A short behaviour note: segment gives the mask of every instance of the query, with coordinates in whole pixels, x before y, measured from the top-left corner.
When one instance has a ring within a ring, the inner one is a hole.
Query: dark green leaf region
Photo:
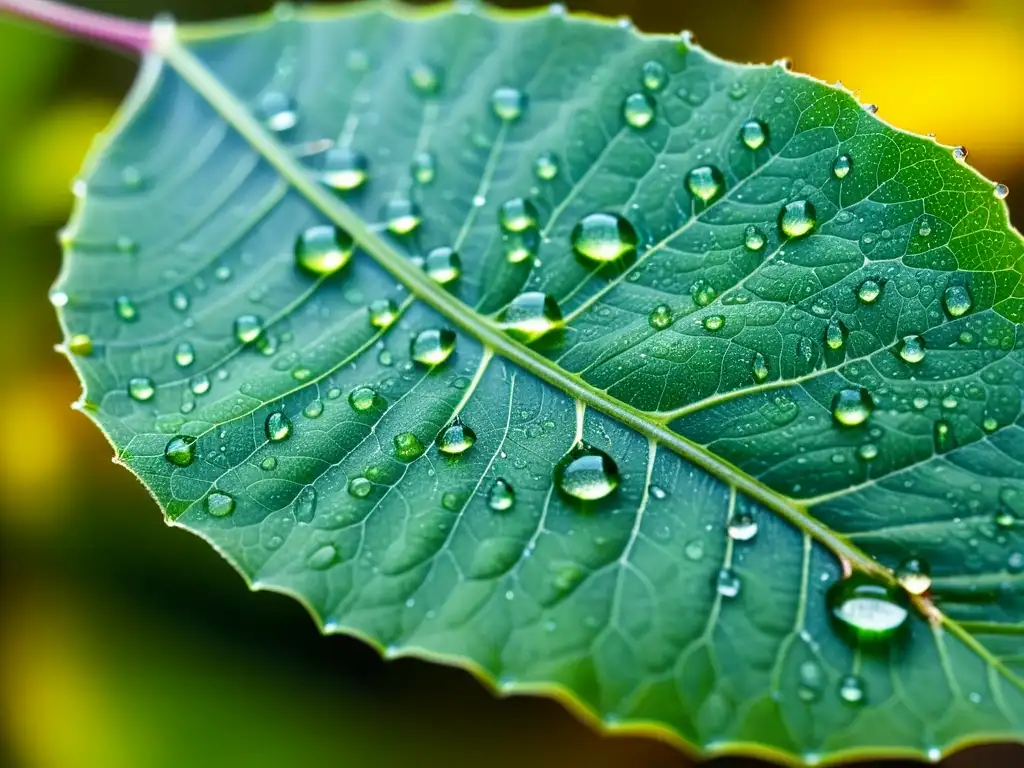
[[[174,523],[207,538],[255,588],[284,591],[306,604],[325,632],[358,634],[390,655],[414,653],[467,668],[499,690],[555,693],[608,729],[655,731],[701,753],[744,752],[810,764],[884,753],[937,759],[957,746],[988,739],[1024,739],[1024,247],[997,189],[950,148],[887,126],[846,92],[775,66],[732,65],[679,37],[641,35],[631,27],[552,10],[509,14],[465,4],[425,11],[374,5],[278,11],[268,17],[197,27],[156,24],[153,49],[115,127],[98,141],[79,183],[76,212],[63,237],[65,266],[52,295],[66,333],[65,348],[84,384],[82,405]]]

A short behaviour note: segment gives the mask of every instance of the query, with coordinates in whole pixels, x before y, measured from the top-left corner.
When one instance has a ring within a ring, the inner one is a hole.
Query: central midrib
[[[761,503],[856,568],[892,584],[896,581],[892,572],[808,513],[798,502],[770,488],[702,446],[685,439],[648,415],[610,396],[560,368],[530,348],[512,339],[495,323],[471,309],[428,277],[424,271],[409,268],[409,263],[393,247],[341,201],[316,182],[192,53],[179,43],[174,25],[157,23],[153,32],[153,49],[181,75],[194,89],[307,199],[338,226],[347,231],[364,250],[415,295],[489,349],[556,388],[674,451],[678,455]],[[1024,684],[967,631],[929,603],[918,605],[924,615],[938,618],[947,629],[1023,690]]]

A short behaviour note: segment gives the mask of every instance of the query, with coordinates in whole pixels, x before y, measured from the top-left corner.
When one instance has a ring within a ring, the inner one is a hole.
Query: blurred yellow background
[[[664,743],[596,735],[550,700],[494,698],[464,673],[411,660],[385,663],[356,640],[320,637],[301,608],[284,597],[248,593],[239,577],[206,545],[183,531],[164,527],[155,504],[127,472],[110,464],[110,447],[87,419],[67,407],[80,392],[71,368],[51,349],[61,338],[46,293],[60,266],[56,232],[70,214],[70,186],[93,134],[103,128],[134,78],[134,61],[4,19],[0,20],[0,326],[4,329],[0,405],[0,765],[32,768],[213,765],[226,766],[346,765],[553,766],[682,766],[689,761]],[[1024,223],[1024,3],[1019,0],[867,0],[831,4],[809,0],[684,2],[680,0],[581,0],[569,7],[632,17],[643,30],[668,32],[691,28],[703,45],[722,56],[743,61],[769,61],[789,55],[797,69],[857,90],[891,124],[969,147],[971,163],[990,179],[1008,184],[1014,222]],[[93,8],[143,19],[165,10],[186,21],[261,11],[257,0],[90,0]],[[1007,746],[969,750],[947,761],[950,766],[1024,764],[1024,751]],[[721,759],[719,765],[754,765],[754,761]]]

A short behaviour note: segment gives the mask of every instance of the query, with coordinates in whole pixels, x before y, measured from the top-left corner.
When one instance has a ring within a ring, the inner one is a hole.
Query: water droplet
[[[379,401],[379,397],[376,391],[371,387],[363,385],[357,387],[350,392],[348,399],[350,406],[355,410],[361,412],[369,410],[377,405]]]
[[[647,127],[653,120],[655,116],[655,101],[648,93],[636,92],[627,96],[623,104],[623,115],[626,122],[634,128],[639,129]]]
[[[442,75],[440,70],[429,63],[423,62],[417,62],[410,67],[408,71],[408,78],[411,85],[418,93],[425,95],[431,95],[437,93],[441,87]]]
[[[559,162],[558,158],[553,152],[545,151],[540,154],[536,159],[533,166],[536,177],[541,180],[546,181],[552,180],[559,174]]]
[[[703,541],[698,538],[687,543],[684,548],[684,553],[687,558],[692,561],[699,561],[704,557],[705,545]]]
[[[836,179],[841,180],[845,178],[848,175],[852,168],[852,159],[847,155],[840,155],[833,160],[832,167],[832,174]]]
[[[193,462],[194,456],[194,448],[196,440],[193,436],[178,435],[171,438],[165,447],[164,454],[167,460],[179,467],[184,467],[188,466]]]
[[[277,465],[277,461],[276,457],[272,456],[266,456],[262,461],[260,465],[263,470],[270,471],[275,469]]]
[[[829,322],[825,330],[824,338],[826,346],[832,350],[838,350],[844,347],[847,330],[841,321],[833,318]]]
[[[331,225],[318,225],[306,229],[296,240],[294,251],[297,265],[306,272],[318,276],[330,275],[342,268],[350,259],[354,247],[353,239],[345,232]]]
[[[500,208],[498,213],[499,223],[503,230],[510,232],[520,232],[529,228],[536,227],[538,223],[539,215],[535,206],[530,200],[520,197],[507,200]]]
[[[754,538],[758,530],[758,525],[751,514],[745,512],[741,512],[733,515],[729,521],[727,531],[730,538],[736,541],[748,541]]]
[[[425,450],[424,445],[416,435],[410,432],[404,432],[395,436],[393,440],[395,451],[395,455],[399,460],[408,462],[417,458],[423,454]]]
[[[289,130],[297,124],[299,117],[296,103],[290,96],[278,91],[269,91],[261,95],[257,110],[259,117],[268,130],[277,133]]]
[[[250,314],[245,314],[236,318],[234,322],[234,336],[241,344],[249,344],[254,342],[262,336],[263,328],[263,321],[260,317]]]
[[[367,180],[369,173],[369,163],[365,154],[347,147],[335,147],[330,149],[324,154],[320,174],[321,182],[335,190],[343,192],[354,190],[359,187]]]
[[[381,330],[389,328],[398,318],[398,306],[392,299],[378,299],[371,302],[368,308],[369,321],[372,326]]]
[[[365,477],[358,476],[353,478],[349,481],[347,489],[349,494],[356,498],[365,498],[372,492],[372,482]]]
[[[994,186],[993,190],[993,194],[997,199],[1002,200],[1006,198],[1009,193],[1009,189],[1006,185],[999,183]]]
[[[225,493],[217,491],[212,491],[207,498],[206,505],[208,514],[214,517],[225,517],[231,514],[235,508],[235,502],[234,498]]]
[[[286,439],[290,436],[292,428],[292,422],[284,413],[278,411],[270,413],[266,418],[265,423],[265,432],[268,440],[274,442],[282,441]]]
[[[847,674],[840,679],[839,686],[839,694],[842,701],[848,704],[855,705],[865,703],[866,697],[865,683],[859,676],[852,674]]]
[[[673,319],[673,314],[670,307],[665,304],[659,304],[652,309],[648,317],[649,326],[657,330],[662,330],[671,326]]]
[[[838,627],[855,643],[865,645],[883,643],[893,638],[897,632],[907,622],[908,612],[903,590],[880,583],[861,573],[856,573],[832,585],[827,592],[826,599],[830,615]]]
[[[908,335],[903,338],[900,344],[899,353],[900,358],[908,363],[915,364],[921,362],[925,356],[925,348],[923,340],[919,335]]]
[[[418,206],[407,198],[392,198],[386,205],[385,215],[388,229],[393,233],[399,235],[407,235],[416,229],[421,224],[421,216]]]
[[[462,494],[451,491],[447,491],[442,494],[441,503],[444,509],[455,512],[460,510],[464,503]]]
[[[856,295],[859,301],[865,304],[870,304],[875,302],[881,294],[882,288],[878,281],[871,279],[865,279],[858,287],[856,291]]]
[[[759,383],[764,381],[768,378],[769,372],[767,362],[762,353],[759,352],[755,354],[751,369],[754,379]]]
[[[196,395],[202,395],[207,393],[211,387],[211,381],[208,375],[201,373],[192,377],[189,381],[189,387],[192,393]]]
[[[838,424],[845,426],[857,426],[863,424],[869,417],[874,407],[874,402],[869,392],[863,388],[850,388],[842,390],[835,395],[832,402],[832,411],[834,419]]]
[[[503,328],[514,337],[524,341],[533,341],[558,326],[562,319],[560,308],[553,298],[541,292],[525,292],[515,297],[503,311],[499,318]]]
[[[756,119],[749,119],[741,125],[740,134],[741,140],[746,147],[752,150],[758,149],[765,144],[768,139],[768,130],[767,125]]]
[[[580,443],[574,447],[559,460],[554,469],[554,481],[557,488],[563,493],[575,499],[589,501],[603,499],[614,491],[620,483],[620,476],[616,463],[609,455],[598,449],[584,443]]]
[[[708,331],[712,332],[720,330],[725,324],[726,320],[723,315],[711,315],[703,318],[703,327]]]
[[[739,594],[741,586],[741,582],[737,574],[731,568],[722,568],[718,573],[716,577],[716,592],[723,597],[730,598],[735,598]]]
[[[744,235],[744,244],[747,249],[755,252],[760,251],[766,246],[766,238],[763,232],[755,225],[748,225],[745,230]]]
[[[982,423],[983,429],[988,432],[992,432],[996,431],[999,427],[999,422],[995,418],[991,417],[985,417]]]
[[[119,318],[127,322],[135,322],[138,318],[138,312],[133,302],[126,296],[118,296],[115,301],[115,312]]]
[[[958,146],[953,148],[952,153],[953,158],[958,161],[961,162],[965,162],[968,156],[968,151],[966,147],[962,146]]]
[[[420,185],[426,185],[432,183],[436,175],[436,162],[434,156],[429,152],[423,151],[416,154],[413,159],[411,169],[413,179]]]
[[[605,263],[614,261],[634,252],[638,241],[636,230],[628,220],[618,214],[606,213],[593,213],[586,216],[577,223],[571,233],[572,247],[577,254],[592,261]]]
[[[308,557],[307,562],[308,567],[314,570],[325,570],[331,567],[337,561],[338,555],[336,548],[332,544],[327,544],[317,549]]]
[[[955,284],[947,287],[944,292],[943,297],[943,301],[944,307],[948,315],[952,318],[957,318],[962,316],[968,312],[972,306],[972,298],[968,288],[963,285]]]
[[[445,246],[432,249],[428,254],[424,263],[424,269],[428,276],[436,282],[443,285],[453,282],[460,277],[462,266],[460,257],[452,248]]]
[[[945,452],[955,447],[955,437],[953,433],[951,424],[945,420],[939,420],[934,423],[933,433],[935,448],[936,452]]]
[[[175,347],[174,357],[175,363],[180,367],[184,368],[192,365],[195,359],[195,353],[193,345],[188,342],[181,342]]]
[[[434,366],[446,361],[454,350],[456,343],[456,332],[446,328],[442,329],[427,329],[420,332],[412,339],[410,346],[410,352],[412,359],[424,365]]]
[[[860,459],[866,461],[871,461],[878,457],[879,451],[878,446],[872,443],[867,443],[860,446],[859,447],[857,452]]]
[[[129,396],[136,401],[143,402],[149,401],[155,394],[155,386],[153,381],[148,377],[141,377],[130,377],[127,388]]]
[[[306,418],[313,419],[319,418],[323,413],[324,409],[324,405],[322,401],[318,399],[314,399],[304,407],[303,414]]]
[[[91,337],[85,334],[74,334],[69,337],[66,345],[69,352],[77,356],[84,357],[92,356],[93,350],[93,343]]]
[[[804,702],[809,703],[818,699],[823,685],[823,674],[820,666],[815,661],[810,660],[802,662],[798,670],[798,678],[797,694],[799,699]]]
[[[642,80],[644,88],[652,92],[659,92],[666,86],[668,79],[667,70],[661,62],[654,60],[649,60],[642,65]]]
[[[1008,529],[1013,527],[1018,520],[1012,511],[1004,509],[997,512],[994,518],[995,525],[999,528],[1004,529]]]
[[[462,422],[461,418],[457,417],[438,434],[436,441],[439,451],[449,455],[459,455],[468,450],[476,442],[476,435],[474,431]]]
[[[516,88],[505,86],[500,86],[493,91],[491,97],[491,106],[494,113],[500,120],[507,122],[515,121],[521,116],[527,105],[527,98],[525,94]]]
[[[519,263],[535,257],[540,244],[540,232],[535,228],[529,228],[519,232],[504,232],[502,237],[505,256],[510,263]]]
[[[816,224],[816,211],[814,205],[806,200],[797,200],[786,204],[780,211],[779,218],[779,226],[782,233],[788,238],[798,238],[809,234],[814,228]]]
[[[703,202],[708,203],[717,197],[724,191],[725,183],[724,178],[719,170],[713,166],[707,165],[694,168],[687,174],[686,185],[691,194]]]
[[[67,293],[63,291],[56,290],[49,293],[49,299],[52,305],[57,308],[65,307],[69,302],[69,297]]]
[[[716,290],[703,279],[699,279],[691,285],[690,292],[696,304],[701,307],[706,306],[711,303],[717,295]]]
[[[313,520],[315,514],[317,502],[317,493],[314,487],[310,485],[305,485],[296,496],[293,503],[294,515],[297,522],[307,524]]]
[[[907,592],[913,595],[922,595],[930,589],[932,581],[930,573],[930,568],[927,562],[916,558],[910,558],[901,563],[896,570],[896,576],[900,583]]]
[[[515,500],[515,493],[513,488],[507,481],[502,478],[496,478],[489,490],[487,496],[488,507],[494,511],[507,511],[513,507]]]
[[[170,294],[170,303],[173,309],[179,312],[183,312],[187,311],[190,305],[190,300],[188,295],[184,291],[176,290]]]

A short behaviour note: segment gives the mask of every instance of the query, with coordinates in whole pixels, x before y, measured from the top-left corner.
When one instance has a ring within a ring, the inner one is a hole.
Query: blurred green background
[[[349,638],[321,638],[303,609],[283,596],[248,593],[239,576],[205,544],[184,531],[164,527],[157,507],[129,473],[110,464],[111,450],[97,429],[69,407],[80,388],[68,364],[52,351],[61,336],[46,294],[60,267],[56,233],[70,215],[70,185],[93,135],[104,127],[135,76],[135,61],[0,18],[0,323],[2,343],[0,471],[0,765],[35,768],[170,766],[413,765],[486,766],[685,766],[689,759],[659,741],[597,735],[549,699],[496,699],[465,673],[412,660],[383,663],[374,651]],[[971,163],[991,179],[1008,184],[1014,222],[1024,223],[1024,4],[1018,0],[861,0],[829,6],[816,0],[686,2],[682,0],[578,0],[570,9],[631,16],[642,30],[669,32],[690,28],[707,48],[730,59],[763,62],[790,55],[796,70],[845,83],[894,125],[969,147]],[[263,11],[261,0],[91,0],[90,7],[144,19],[166,10],[185,21]],[[970,749],[945,762],[951,766],[1024,764],[1024,749],[1005,745]],[[755,761],[722,758],[715,765],[756,765]]]

